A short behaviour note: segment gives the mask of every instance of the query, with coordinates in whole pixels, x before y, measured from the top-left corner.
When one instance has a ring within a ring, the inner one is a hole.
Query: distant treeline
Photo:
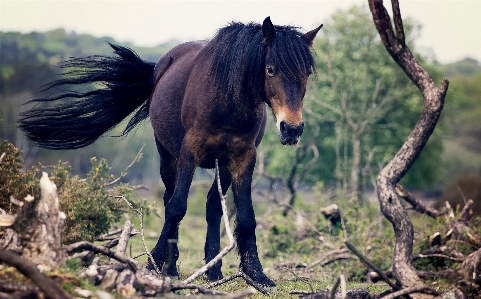
[[[350,92],[352,116],[361,123],[363,115],[354,115],[359,110],[362,92],[372,92],[379,88],[379,103],[384,97],[392,96],[398,91],[405,96],[393,100],[371,124],[358,141],[361,145],[360,171],[362,188],[371,187],[371,177],[376,175],[375,169],[394,153],[397,147],[411,130],[422,108],[422,99],[416,88],[405,89],[409,83],[407,78],[399,71],[375,36],[368,41],[370,49],[365,46],[366,36],[370,37],[372,22],[363,9],[352,9],[333,19],[315,43],[318,62],[318,73],[313,77],[305,103],[306,133],[302,140],[309,147],[294,149],[280,146],[270,119],[265,140],[259,151],[263,151],[265,170],[273,175],[289,175],[289,161],[298,160],[301,166],[307,164],[312,157],[312,145],[319,149],[319,159],[305,177],[305,184],[311,185],[320,182],[326,186],[350,182],[352,161],[352,131],[335,114],[311,99],[315,98],[334,108],[338,105],[333,87],[327,71],[329,58],[339,84],[344,84],[344,92]],[[25,139],[21,131],[16,128],[16,119],[19,113],[29,107],[20,105],[38,94],[42,85],[57,78],[60,71],[57,66],[65,57],[78,57],[90,55],[111,55],[112,51],[106,42],[117,43],[114,39],[107,37],[99,38],[86,34],[76,34],[59,29],[43,33],[35,32],[27,34],[0,31],[0,137],[9,140],[24,151],[26,166],[39,162],[45,165],[56,164],[58,160],[69,161],[75,173],[84,174],[90,169],[90,158],[94,156],[107,158],[115,173],[119,173],[128,165],[142,145],[146,144],[143,159],[131,168],[124,180],[155,186],[159,180],[158,168],[159,158],[155,147],[151,126],[148,120],[124,139],[105,137],[87,148],[73,151],[51,151],[37,148]],[[429,144],[417,170],[411,171],[405,180],[409,186],[419,188],[441,188],[463,174],[481,174],[481,65],[474,59],[466,59],[443,66],[433,62],[426,65],[440,75],[437,81],[444,75],[451,83],[439,127]],[[155,62],[159,57],[178,42],[170,42],[151,48],[139,48],[127,43],[121,45],[133,48],[142,59]],[[328,41],[333,52],[330,57],[325,56]],[[375,85],[379,77],[384,80],[380,86]],[[109,132],[110,137],[118,132]]]

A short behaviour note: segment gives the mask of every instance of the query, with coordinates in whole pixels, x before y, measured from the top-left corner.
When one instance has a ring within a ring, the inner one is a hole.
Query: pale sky
[[[346,0],[288,1],[210,1],[116,0],[29,0],[0,0],[0,31],[19,31],[25,33],[33,31],[44,31],[61,28],[78,33],[87,33],[98,37],[110,36],[121,42],[129,41],[138,46],[153,46],[174,39],[183,41],[210,38],[218,29],[232,20],[261,22],[266,16],[270,16],[274,24],[299,26],[307,31],[326,21],[332,13],[339,9],[346,9],[356,3],[367,5],[367,1]],[[481,0],[464,1],[460,0],[443,1],[413,0],[400,0],[401,13],[403,17],[409,16],[415,19],[424,26],[418,44],[424,49],[430,49],[441,63],[453,62],[469,56],[481,62]],[[390,0],[385,0],[385,5],[390,8]]]

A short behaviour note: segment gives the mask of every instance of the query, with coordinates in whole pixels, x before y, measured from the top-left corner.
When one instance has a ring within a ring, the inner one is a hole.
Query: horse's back
[[[197,56],[199,52],[205,45],[205,41],[196,41],[182,44],[175,47],[162,56],[156,64],[154,71],[155,86],[151,97],[150,112],[150,116],[156,139],[174,156],[178,157],[185,131],[181,121],[181,112],[186,86],[191,72],[195,65]]]

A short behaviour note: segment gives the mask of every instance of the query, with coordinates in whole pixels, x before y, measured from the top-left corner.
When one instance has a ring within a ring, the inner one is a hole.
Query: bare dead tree
[[[423,94],[424,106],[422,114],[411,133],[400,149],[393,158],[381,171],[377,180],[377,191],[382,213],[391,223],[395,232],[396,242],[393,260],[393,275],[399,285],[405,288],[416,287],[424,284],[418,275],[412,264],[413,226],[407,214],[400,201],[395,188],[397,184],[410,168],[426,144],[436,125],[442,110],[446,93],[448,88],[448,81],[444,79],[439,89],[430,75],[417,61],[405,41],[405,35],[398,0],[392,0],[392,6],[394,18],[394,29],[389,15],[381,0],[368,0],[375,25],[385,47],[391,56]],[[427,295],[413,294],[412,298],[423,298]]]
[[[290,169],[287,174],[285,173],[279,173],[276,175],[269,174],[265,168],[265,163],[264,159],[265,151],[261,150],[258,166],[255,170],[257,176],[253,183],[258,183],[261,178],[268,180],[270,188],[266,197],[271,199],[278,205],[282,206],[282,212],[285,217],[293,208],[299,187],[305,178],[309,171],[315,164],[319,157],[319,152],[317,147],[314,142],[312,142],[319,133],[320,128],[319,127],[313,133],[314,137],[299,146],[296,150],[294,159],[290,165]],[[285,200],[281,202],[277,200],[274,186],[278,183],[287,188],[288,193]],[[312,151],[312,158],[304,164],[304,162],[310,154]]]

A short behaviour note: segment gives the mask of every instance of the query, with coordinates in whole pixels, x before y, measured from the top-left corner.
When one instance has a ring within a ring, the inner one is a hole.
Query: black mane
[[[268,44],[264,44],[261,25],[254,23],[245,24],[238,22],[234,22],[220,29],[206,47],[206,51],[212,51],[213,57],[210,72],[215,78],[218,93],[227,97],[227,100],[241,100],[246,97],[265,100],[263,91],[264,79],[264,69],[267,46],[270,50],[276,67],[290,80],[299,80],[306,77],[315,70],[315,62],[308,43],[302,37],[302,33],[292,26],[275,26],[277,36]]]

